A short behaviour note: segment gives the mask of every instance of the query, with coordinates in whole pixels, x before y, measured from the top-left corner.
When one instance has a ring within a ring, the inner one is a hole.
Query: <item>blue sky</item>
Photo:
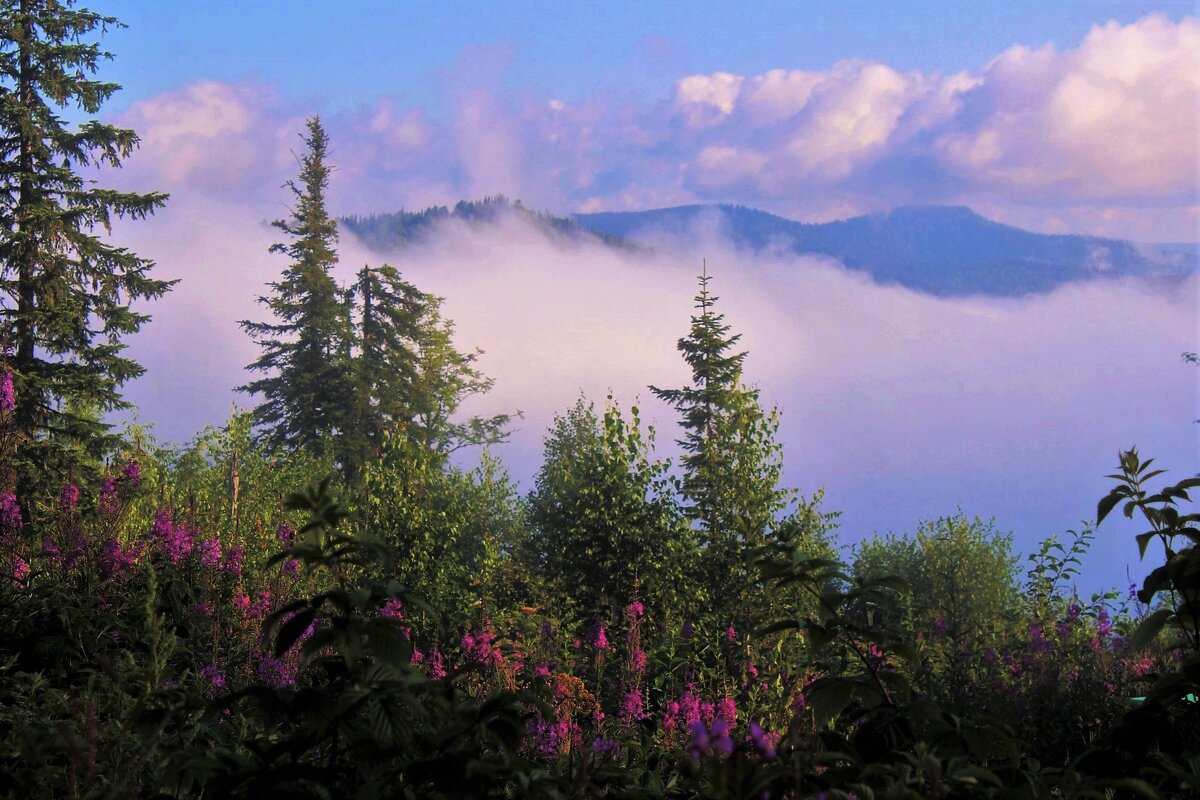
[[[150,146],[142,163],[169,153],[173,178],[187,173],[179,151],[227,151],[223,136],[234,136],[246,162],[221,168],[248,177],[245,186],[204,175],[188,182],[228,195],[270,185],[265,166],[274,159],[281,174],[298,130],[307,115],[322,114],[342,158],[342,179],[332,192],[339,213],[390,211],[503,193],[553,212],[638,209],[690,203],[735,202],[808,221],[824,221],[911,204],[966,204],[992,218],[1042,232],[1081,232],[1147,241],[1195,241],[1200,220],[1194,151],[1200,28],[1189,3],[543,3],[175,2],[113,2],[103,7],[128,25],[105,40],[117,57],[104,74],[126,87],[105,110],[138,129]]]
[[[978,69],[1012,44],[1071,46],[1095,24],[1114,20],[1126,24],[1157,10],[1176,21],[1195,10],[1193,2],[1142,2],[1087,0],[972,2],[648,2],[406,2],[238,0],[119,0],[96,6],[130,26],[111,37],[111,47],[121,55],[109,74],[127,89],[115,106],[203,78],[230,81],[248,78],[276,85],[287,95],[334,108],[390,95],[436,108],[446,72],[474,51],[491,48],[507,53],[503,83],[509,89],[536,88],[571,102],[600,89],[649,99],[664,94],[679,75],[720,71],[753,74],[780,67],[819,70],[852,56],[880,61],[901,70],[952,72]]]

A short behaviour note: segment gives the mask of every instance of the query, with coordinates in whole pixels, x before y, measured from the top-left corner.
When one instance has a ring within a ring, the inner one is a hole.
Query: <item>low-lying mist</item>
[[[445,297],[461,349],[483,348],[480,367],[496,381],[493,393],[471,402],[470,413],[523,412],[510,442],[495,449],[524,488],[532,487],[548,423],[582,394],[601,405],[610,391],[625,409],[636,403],[657,431],[660,453],[675,455],[675,414],[653,398],[646,386],[681,386],[689,372],[674,346],[688,330],[702,259],[706,260],[718,306],[747,352],[746,380],[760,387],[763,404],[780,408],[787,483],[808,495],[824,487],[826,509],[841,511],[841,541],[849,544],[875,531],[911,531],[919,520],[957,513],[992,517],[1025,554],[1047,535],[1081,527],[1109,486],[1118,451],[1135,444],[1178,479],[1196,471],[1196,368],[1181,362],[1180,352],[1197,349],[1197,281],[1169,287],[1132,280],[1088,282],[1018,299],[938,298],[875,283],[824,258],[738,251],[714,229],[697,229],[688,238],[656,238],[649,249],[621,250],[595,242],[552,239],[517,214],[489,224],[445,223],[423,241],[391,254],[370,253],[344,233],[340,246],[342,279],[366,263],[389,262],[420,288]],[[159,262],[157,275],[184,279],[168,297],[148,308],[155,318],[133,342],[130,352],[148,368],[127,394],[160,438],[184,442],[204,425],[222,423],[233,403],[249,408],[253,400],[232,390],[251,376],[242,369],[258,354],[236,320],[265,318],[255,299],[287,264],[266,250],[277,232],[260,222],[263,212],[183,198],[151,223],[141,223],[124,234],[136,251]],[[1107,520],[1087,562],[1081,592],[1126,584],[1126,570],[1141,576],[1130,524]]]

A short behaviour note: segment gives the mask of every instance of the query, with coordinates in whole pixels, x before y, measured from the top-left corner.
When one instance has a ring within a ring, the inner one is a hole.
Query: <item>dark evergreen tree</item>
[[[414,286],[404,280],[396,269],[386,264],[376,268],[364,265],[349,293],[351,312],[357,312],[355,346],[352,376],[354,384],[352,419],[342,438],[343,461],[348,474],[355,475],[364,463],[380,451],[384,433],[399,424],[410,422],[413,416],[415,386],[419,376],[419,343],[422,321],[428,305],[427,297]]]
[[[7,360],[15,379],[15,424],[22,441],[15,457],[19,493],[28,500],[45,493],[69,472],[82,481],[119,442],[102,415],[128,406],[118,390],[144,369],[123,354],[123,338],[137,331],[150,317],[131,308],[133,301],[158,298],[168,291],[173,282],[151,279],[152,262],[96,236],[98,228],[108,232],[113,218],[145,218],[164,204],[166,194],[125,192],[98,187],[79,172],[99,166],[117,167],[138,145],[136,133],[93,119],[119,85],[92,79],[100,63],[112,57],[90,38],[120,23],[62,0],[5,0],[0,6],[0,317],[4,321],[0,342],[13,350]],[[70,106],[87,119],[72,126],[59,114]]]
[[[718,298],[708,292],[709,277],[706,270],[699,278],[700,288],[689,334],[678,341],[678,347],[692,371],[692,385],[667,389],[650,387],[652,392],[680,412],[684,436],[678,442],[684,452],[680,485],[686,512],[702,531],[704,578],[701,585],[726,588],[714,596],[710,609],[729,618],[741,615],[757,581],[753,560],[792,494],[779,488],[782,468],[782,449],[773,436],[778,426],[777,413],[765,414],[758,401],[758,390],[746,387],[741,381],[745,351],[735,351],[740,338],[712,308]]]
[[[284,185],[292,192],[296,204],[289,219],[272,223],[290,238],[290,242],[273,244],[271,252],[285,253],[292,261],[279,281],[271,284],[272,294],[258,299],[273,315],[275,322],[241,321],[241,325],[262,349],[260,357],[246,368],[266,374],[238,389],[265,397],[253,411],[254,419],[269,447],[304,450],[319,455],[325,453],[335,435],[345,430],[352,411],[351,349],[353,333],[345,295],[330,272],[336,262],[336,221],[326,212],[325,195],[331,169],[326,160],[329,142],[318,117],[307,120],[308,135],[302,137],[306,150],[300,158],[299,183],[289,181]]]

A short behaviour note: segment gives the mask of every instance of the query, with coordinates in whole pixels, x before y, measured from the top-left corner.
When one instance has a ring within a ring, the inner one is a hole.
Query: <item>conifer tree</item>
[[[415,388],[418,379],[419,345],[421,322],[427,310],[428,298],[410,283],[404,280],[395,268],[385,264],[380,267],[365,266],[359,271],[348,297],[352,313],[357,312],[355,331],[355,353],[352,368],[354,387],[352,421],[343,435],[342,458],[347,474],[355,475],[363,463],[381,450],[384,433],[399,423],[406,423],[412,420]]]
[[[275,322],[240,322],[263,351],[247,369],[266,374],[238,389],[265,397],[253,412],[254,420],[271,448],[301,449],[318,455],[325,454],[332,437],[345,429],[352,406],[352,385],[350,373],[352,333],[345,295],[330,272],[336,262],[336,222],[326,211],[325,196],[331,169],[327,163],[328,139],[318,117],[307,120],[307,135],[302,135],[306,150],[300,159],[299,183],[289,180],[285,185],[296,201],[290,218],[272,223],[291,240],[271,246],[271,252],[286,254],[292,260],[279,281],[270,284],[273,293],[258,300],[272,312]]]
[[[692,370],[692,385],[667,389],[650,387],[652,392],[679,411],[684,435],[678,442],[683,451],[680,487],[688,516],[700,527],[704,548],[702,561],[708,586],[735,586],[744,596],[756,578],[752,564],[754,549],[761,547],[779,512],[787,506],[791,493],[779,488],[782,469],[782,449],[774,437],[779,423],[775,411],[765,414],[758,401],[758,391],[742,384],[742,370],[746,352],[734,349],[742,336],[731,333],[723,315],[713,311],[717,298],[709,293],[706,267],[699,279],[700,288],[689,334],[678,341],[678,349]],[[726,592],[713,605],[714,611],[729,614],[741,603],[737,594]]]
[[[118,390],[144,368],[123,354],[123,338],[136,332],[150,317],[131,308],[132,302],[162,297],[174,282],[150,278],[153,262],[103,240],[96,231],[109,229],[114,218],[144,219],[164,204],[166,194],[124,192],[97,186],[79,172],[102,166],[118,167],[139,144],[135,132],[94,120],[104,102],[121,87],[92,78],[101,62],[113,57],[90,38],[120,24],[113,17],[99,15],[65,0],[4,0],[0,5],[0,315],[0,343],[11,350],[7,361],[15,379],[15,425],[23,441],[16,455],[18,493],[31,500],[71,471],[81,482],[119,442],[102,415],[128,406]],[[74,126],[60,116],[70,106],[87,118]]]

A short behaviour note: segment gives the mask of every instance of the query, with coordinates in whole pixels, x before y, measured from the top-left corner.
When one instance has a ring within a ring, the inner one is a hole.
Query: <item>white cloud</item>
[[[1152,15],[1130,25],[1109,24],[1093,28],[1079,48],[1059,53],[1047,46],[1035,51],[1019,45],[998,56],[984,71],[978,92],[980,122],[946,130],[937,145],[952,170],[978,185],[1024,197],[1108,199],[1195,198],[1197,189],[1200,94],[1200,21],[1190,17],[1177,24]]]
[[[511,55],[468,63],[450,86],[444,115],[383,98],[371,107],[329,115],[335,171],[330,195],[339,212],[391,211],[501,192],[549,210],[631,209],[697,202],[737,202],[812,221],[912,204],[961,203],[1039,230],[1066,230],[1154,240],[1184,240],[1196,238],[1200,96],[1200,20],[1149,16],[1130,24],[1097,26],[1075,48],[1012,46],[976,74],[936,75],[858,59],[839,61],[825,70],[771,69],[755,76],[721,72],[680,77],[660,103],[642,107],[603,93],[569,102],[535,92],[505,93],[497,74]],[[144,144],[129,170],[139,186],[268,199],[291,172],[304,117],[321,109],[297,109],[278,100],[267,86],[204,82],[137,103],[119,120],[140,132]]]

